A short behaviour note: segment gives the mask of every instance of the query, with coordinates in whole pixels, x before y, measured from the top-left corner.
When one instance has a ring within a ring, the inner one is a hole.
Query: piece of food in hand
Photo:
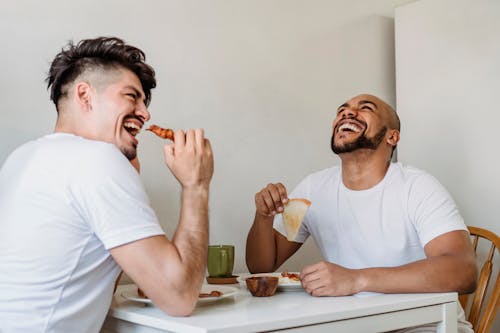
[[[147,130],[151,131],[152,132],[158,136],[164,139],[168,139],[169,140],[174,141],[174,131],[171,129],[166,129],[153,124]]]
[[[201,293],[199,294],[199,298],[215,297],[219,297],[223,295],[223,293],[217,290],[214,290],[209,293]]]
[[[300,198],[295,198],[289,200],[285,206],[282,214],[283,218],[283,221],[288,242],[289,241],[294,241],[297,235],[299,229],[302,223],[304,217],[311,203],[309,200]]]

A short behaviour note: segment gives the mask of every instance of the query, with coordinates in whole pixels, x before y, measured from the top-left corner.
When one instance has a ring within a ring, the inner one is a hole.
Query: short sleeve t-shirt
[[[420,170],[392,162],[383,180],[368,190],[354,191],[345,187],[341,179],[341,168],[337,166],[312,174],[303,180],[290,194],[290,198],[306,198],[312,202],[305,216],[297,237],[297,242],[304,242],[311,234],[326,260],[348,268],[389,267],[399,266],[425,258],[424,246],[435,237],[454,230],[468,230],[451,196],[435,178]],[[275,217],[274,228],[285,236],[281,214]]]
[[[103,322],[112,297],[113,284],[120,269],[109,253],[111,248],[151,236],[164,234],[150,205],[148,197],[136,171],[122,153],[112,144],[85,139],[69,134],[55,133],[23,145],[11,154],[0,171],[0,268],[0,316],[3,320],[1,329],[11,332],[98,332]]]

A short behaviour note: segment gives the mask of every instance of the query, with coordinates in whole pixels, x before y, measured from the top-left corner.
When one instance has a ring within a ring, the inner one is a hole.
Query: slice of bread
[[[301,224],[307,210],[311,204],[310,200],[304,199],[294,198],[296,199],[290,199],[285,206],[282,214],[283,218],[283,221],[288,241],[294,241],[296,237]]]

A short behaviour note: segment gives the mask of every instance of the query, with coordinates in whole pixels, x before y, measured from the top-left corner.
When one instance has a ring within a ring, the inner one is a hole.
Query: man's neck
[[[348,188],[354,190],[365,190],[370,188],[382,181],[385,176],[390,165],[390,159],[388,160],[387,156],[371,151],[359,151],[341,154],[342,166],[342,180],[344,185]]]

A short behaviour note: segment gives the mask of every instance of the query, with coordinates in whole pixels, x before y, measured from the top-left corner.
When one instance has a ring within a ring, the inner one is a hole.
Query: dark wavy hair
[[[151,98],[151,91],[156,85],[155,73],[152,67],[145,63],[145,55],[143,51],[133,46],[127,44],[121,39],[114,37],[100,37],[93,39],[88,39],[82,40],[75,46],[71,40],[67,45],[66,49],[63,48],[56,56],[52,62],[46,80],[48,89],[50,89],[50,98],[54,103],[58,111],[58,103],[59,99],[67,94],[65,86],[76,79],[81,74],[88,70],[101,69],[99,70],[115,69],[121,67],[128,69],[137,75],[142,85],[143,90],[145,94],[145,104],[149,105]]]

